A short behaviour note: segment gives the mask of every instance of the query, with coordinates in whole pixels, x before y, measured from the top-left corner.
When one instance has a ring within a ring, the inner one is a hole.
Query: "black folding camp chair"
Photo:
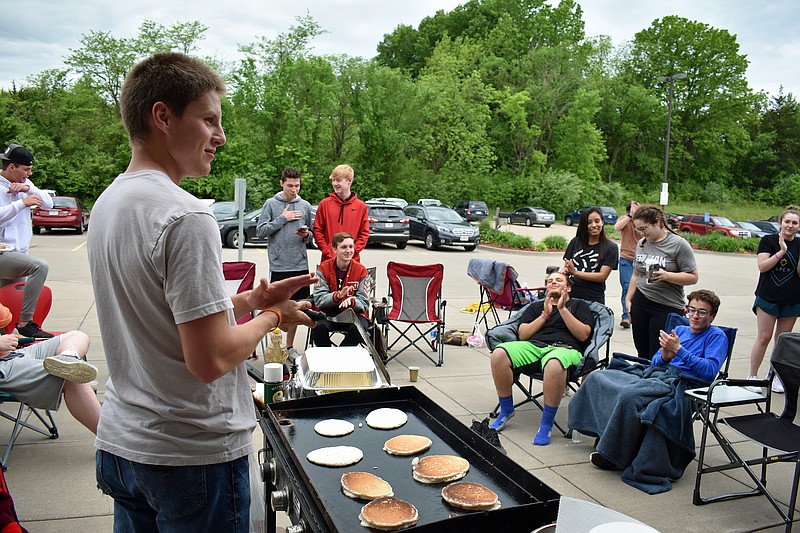
[[[790,532],[794,523],[800,473],[800,412],[798,408],[798,390],[800,386],[800,333],[781,333],[776,343],[771,360],[772,368],[766,380],[722,379],[716,380],[705,390],[704,413],[703,419],[708,429],[715,438],[729,462],[709,466],[705,465],[707,442],[705,437],[701,444],[693,501],[696,505],[760,495],[764,495],[780,516],[786,532]],[[704,475],[742,468],[750,479],[751,489],[704,498],[700,494],[701,479]],[[781,505],[767,487],[767,466],[777,462],[788,462],[794,464],[790,497],[787,506]],[[781,380],[785,389],[784,411],[779,415],[772,412],[772,399],[771,386],[776,374]],[[759,408],[763,407],[763,411],[744,415],[718,418],[718,407],[749,404]],[[749,399],[740,395],[745,387],[764,387],[766,394],[749,393],[753,396]],[[748,452],[752,443],[757,444],[761,451],[758,457],[748,459]],[[738,436],[734,439],[727,436],[731,430]],[[760,472],[754,471],[753,467],[760,467]]]
[[[608,364],[610,352],[610,339],[614,331],[614,317],[611,309],[600,303],[587,301],[593,314],[594,320],[590,341],[579,364],[569,369],[567,383],[568,387],[575,393],[582,378],[591,372]],[[491,351],[503,342],[518,340],[517,332],[525,309],[525,306],[516,315],[507,321],[489,330],[486,335],[487,345]],[[543,404],[538,400],[543,397],[543,392],[533,393],[533,380],[543,381],[543,374],[540,367],[537,371],[525,374],[528,378],[527,386],[521,382],[522,373],[514,372],[514,385],[524,394],[525,398],[514,406],[516,408],[532,402],[543,412]],[[557,421],[553,425],[566,436],[571,432],[561,427]],[[489,417],[497,417],[499,408],[499,403]],[[601,355],[603,346],[605,346],[605,355]]]

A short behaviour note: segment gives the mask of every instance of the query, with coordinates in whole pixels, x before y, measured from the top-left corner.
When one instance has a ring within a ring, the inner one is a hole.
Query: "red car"
[[[679,225],[679,230],[683,232],[689,232],[704,235],[708,232],[715,231],[727,236],[741,238],[750,238],[751,234],[749,230],[736,227],[730,220],[724,217],[711,215],[706,223],[705,216],[701,214],[689,214],[684,215]]]
[[[46,209],[38,208],[34,209],[32,213],[33,233],[38,234],[44,229],[50,230],[60,228],[73,228],[77,234],[82,234],[88,227],[90,214],[88,209],[77,198],[61,196],[56,196],[52,198],[54,204],[52,209]]]

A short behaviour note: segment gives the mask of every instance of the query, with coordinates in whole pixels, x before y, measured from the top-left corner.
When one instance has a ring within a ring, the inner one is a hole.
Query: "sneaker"
[[[745,386],[744,388],[749,391],[757,394],[761,394],[764,392],[763,391],[762,387],[752,386]],[[748,376],[747,380],[757,380],[760,379],[756,376]]]
[[[624,319],[620,322],[620,326],[625,329],[626,329],[630,328],[631,324],[629,320],[628,319]]]
[[[780,379],[777,375],[775,375],[772,384],[771,389],[773,393],[784,394],[785,390],[781,380]]]
[[[603,470],[618,470],[619,468],[609,459],[603,455],[599,452],[595,451],[590,454],[590,462],[595,466]]]
[[[502,431],[506,424],[509,419],[515,415],[515,411],[513,411],[509,414],[500,413],[496,419],[495,422],[490,425],[489,428],[498,431]]]
[[[44,370],[48,373],[52,375],[74,383],[88,383],[94,380],[97,376],[97,368],[82,359],[69,355],[56,355],[45,358],[43,362]]]
[[[300,355],[294,347],[291,347],[287,348],[288,355],[288,359],[291,361],[295,361]]]
[[[24,337],[29,337],[39,339],[47,339],[52,338],[55,336],[48,332],[41,330],[40,326],[36,323],[31,320],[26,325],[22,326],[17,325],[16,328],[20,335]]]

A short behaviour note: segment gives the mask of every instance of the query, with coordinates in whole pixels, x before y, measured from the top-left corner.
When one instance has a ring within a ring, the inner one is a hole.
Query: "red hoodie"
[[[364,249],[369,237],[368,209],[365,203],[357,198],[353,192],[347,200],[342,200],[336,193],[331,193],[319,203],[315,218],[313,232],[316,243],[322,255],[321,261],[333,258],[332,237],[339,232],[346,232],[353,237],[355,253],[353,259],[360,262],[360,251]]]

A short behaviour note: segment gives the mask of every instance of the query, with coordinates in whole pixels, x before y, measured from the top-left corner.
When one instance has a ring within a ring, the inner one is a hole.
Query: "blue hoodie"
[[[260,214],[257,229],[257,235],[261,238],[268,237],[268,255],[270,272],[308,271],[308,264],[306,248],[306,241],[298,236],[296,232],[301,226],[306,225],[311,233],[312,225],[312,216],[310,204],[298,195],[293,201],[285,201],[282,190],[265,202]],[[304,216],[294,221],[288,221],[282,214],[287,205],[292,210],[304,212]]]

